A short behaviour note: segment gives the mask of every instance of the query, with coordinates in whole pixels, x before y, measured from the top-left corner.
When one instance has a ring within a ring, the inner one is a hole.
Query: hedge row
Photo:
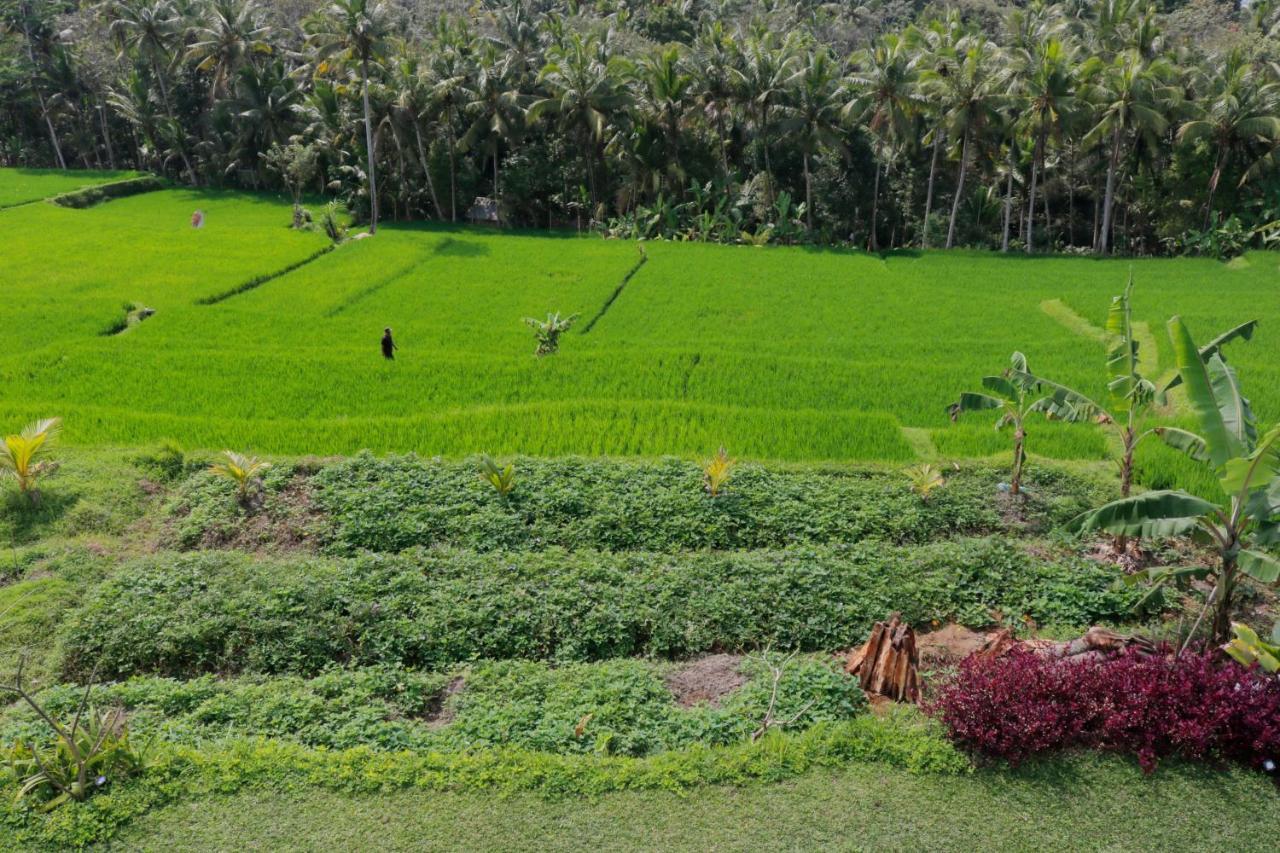
[[[93,591],[85,605],[66,619],[62,635],[63,671],[68,676],[118,678],[143,673],[188,676],[209,672],[317,673],[336,662],[436,670],[477,659],[598,660],[639,655],[681,657],[718,649],[781,648],[838,649],[863,640],[872,622],[898,610],[913,623],[953,619],[973,626],[1030,616],[1038,621],[1083,624],[1122,616],[1133,599],[1112,570],[1082,559],[1033,557],[1017,544],[991,539],[950,541],[906,548],[870,543],[844,547],[808,547],[775,551],[657,554],[642,552],[478,552],[440,549],[352,558],[257,560],[230,551],[156,555],[126,564]]]
[[[65,207],[79,209],[90,207],[110,199],[118,198],[160,190],[164,188],[163,182],[155,176],[143,176],[124,180],[84,187],[80,189],[61,194],[50,199],[52,203]]]
[[[843,723],[821,724],[797,735],[770,734],[755,742],[728,747],[699,747],[642,758],[555,755],[510,748],[462,753],[380,752],[365,747],[340,751],[310,749],[277,741],[230,741],[207,746],[166,748],[142,778],[106,789],[82,803],[72,803],[50,812],[41,812],[37,804],[15,799],[16,784],[0,785],[0,830],[22,848],[71,849],[105,840],[136,817],[173,800],[212,794],[228,794],[250,788],[274,793],[301,788],[319,788],[347,793],[372,794],[398,789],[513,792],[530,790],[550,797],[595,796],[614,791],[653,789],[680,791],[702,785],[771,782],[794,777],[814,768],[842,766],[861,761],[883,763],[917,773],[962,774],[971,771],[970,762],[947,742],[936,725],[908,712],[883,717],[864,715]]]
[[[948,483],[925,500],[913,493],[903,473],[883,470],[778,470],[743,464],[723,494],[713,499],[706,494],[699,466],[675,459],[642,462],[582,459],[516,460],[516,490],[504,500],[478,476],[476,460],[448,462],[408,456],[379,459],[368,453],[324,466],[307,480],[306,528],[299,535],[317,540],[333,553],[350,554],[363,550],[392,553],[416,546],[447,544],[479,550],[532,549],[559,546],[571,549],[674,551],[685,549],[781,548],[794,544],[846,543],[875,538],[902,544],[927,542],[953,535],[986,535],[1008,527],[997,484],[1008,475],[1003,469],[972,467],[948,472]],[[234,542],[244,518],[227,485],[200,474],[184,483],[170,508],[172,544],[184,549]],[[1027,509],[1031,521],[1050,526],[1097,504],[1103,497],[1096,486],[1052,469],[1036,469],[1028,488],[1033,498]],[[265,516],[285,517],[297,512],[297,483],[291,470],[278,467],[269,479]]]

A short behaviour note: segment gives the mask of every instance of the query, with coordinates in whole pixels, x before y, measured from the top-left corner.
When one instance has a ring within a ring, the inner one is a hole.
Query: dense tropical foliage
[[[303,145],[317,164],[312,191],[341,195],[363,219],[464,219],[477,196],[493,199],[498,221],[524,225],[598,227],[614,235],[720,240],[847,241],[877,249],[908,245],[1228,254],[1280,234],[1280,188],[1275,169],[1280,140],[1280,13],[1274,2],[1240,8],[1212,1],[1081,0],[1012,4],[734,0],[531,0],[464,4],[456,0],[106,0],[4,0],[0,8],[0,165],[150,169],[192,184],[292,189],[278,150]]]

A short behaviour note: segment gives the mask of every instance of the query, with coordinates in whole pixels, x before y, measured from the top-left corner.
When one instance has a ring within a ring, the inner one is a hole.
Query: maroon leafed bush
[[[1225,659],[1219,653],[1185,654],[1179,659],[1161,656],[1142,657],[1137,651],[1102,660],[1066,661],[1044,658],[1022,648],[987,662],[973,657],[963,663],[956,677],[942,688],[929,710],[943,722],[954,742],[971,751],[1014,763],[1038,753],[1071,748],[1092,748],[1135,754],[1145,771],[1153,770],[1159,758],[1170,756],[1212,760],[1227,759],[1270,769],[1280,760],[1280,680]]]

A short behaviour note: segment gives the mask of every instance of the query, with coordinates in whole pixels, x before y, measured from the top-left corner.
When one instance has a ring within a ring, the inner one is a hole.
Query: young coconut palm
[[[1173,317],[1168,324],[1179,374],[1202,431],[1200,436],[1188,434],[1180,449],[1213,469],[1227,498],[1221,503],[1179,490],[1158,490],[1114,501],[1079,517],[1073,525],[1082,531],[1103,531],[1118,535],[1158,538],[1190,535],[1216,549],[1220,565],[1216,568],[1151,569],[1146,576],[1154,586],[1144,601],[1158,599],[1164,586],[1193,577],[1214,577],[1214,586],[1206,600],[1205,610],[1213,609],[1212,637],[1218,644],[1227,640],[1235,591],[1242,573],[1264,584],[1280,581],[1280,560],[1261,549],[1280,542],[1280,426],[1259,438],[1249,402],[1242,394],[1236,374],[1217,351],[1205,358],[1180,317]]]
[[[224,450],[222,461],[214,464],[208,469],[211,474],[231,480],[236,485],[237,499],[243,504],[247,505],[254,490],[260,483],[260,474],[271,467],[269,463],[251,455],[245,455],[229,450]]]
[[[953,423],[964,412],[997,411],[999,416],[994,427],[999,430],[1012,426],[1014,433],[1014,457],[1009,492],[1015,496],[1021,495],[1021,481],[1026,458],[1026,438],[1025,421],[1032,413],[1043,413],[1047,419],[1077,422],[1094,419],[1102,423],[1110,422],[1110,418],[1099,405],[1073,389],[1030,373],[1025,355],[1015,351],[1011,357],[1011,366],[1000,375],[983,377],[984,392],[963,392],[958,400],[947,408]]]
[[[19,434],[6,436],[0,448],[0,476],[13,477],[16,481],[20,493],[26,496],[34,503],[39,503],[40,495],[35,485],[39,477],[55,468],[56,464],[43,458],[48,455],[60,432],[61,418],[48,418],[27,425]]]

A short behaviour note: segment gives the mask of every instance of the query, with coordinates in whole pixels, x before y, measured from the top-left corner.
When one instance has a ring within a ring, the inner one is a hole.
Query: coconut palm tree
[[[734,119],[734,96],[741,56],[734,40],[726,34],[722,24],[717,21],[705,26],[694,44],[692,93],[704,116],[714,126],[722,176],[727,179],[731,172],[728,154],[728,135]]]
[[[529,99],[508,76],[509,65],[494,44],[484,44],[475,66],[473,83],[466,90],[467,99],[463,115],[471,122],[459,142],[459,149],[465,152],[480,147],[484,148],[492,164],[493,192],[501,219],[502,197],[500,177],[501,152],[503,144],[514,145],[523,133],[526,120],[526,106]]]
[[[135,51],[149,67],[159,91],[177,151],[192,184],[198,183],[197,175],[187,154],[184,135],[176,115],[166,80],[182,35],[182,19],[170,0],[156,0],[152,3],[117,0],[109,9],[110,22],[109,31],[120,52]]]
[[[1111,233],[1117,176],[1128,143],[1134,138],[1143,137],[1154,146],[1157,138],[1169,125],[1169,114],[1181,94],[1169,82],[1173,77],[1173,69],[1165,59],[1148,60],[1135,50],[1127,50],[1107,64],[1095,57],[1085,64],[1082,72],[1089,82],[1084,92],[1096,109],[1094,125],[1084,138],[1085,146],[1104,144],[1108,145],[1106,180],[1101,223],[1096,250],[1104,255],[1111,250]]]
[[[694,78],[686,69],[681,50],[674,45],[645,55],[632,70],[631,77],[636,85],[637,93],[635,105],[640,113],[661,131],[659,138],[666,167],[665,172],[668,189],[677,194],[682,192],[686,172],[681,160],[681,146],[686,108],[692,91]]]
[[[917,87],[917,74],[913,53],[902,38],[894,34],[886,34],[871,48],[857,55],[848,82],[853,97],[845,107],[845,114],[865,123],[869,131],[880,143],[874,180],[869,247],[872,252],[878,249],[877,235],[880,174],[888,169],[888,152],[910,138],[913,114],[922,105],[923,99]]]
[[[823,149],[841,153],[846,151],[843,136],[845,121],[839,67],[828,50],[814,50],[807,58],[795,77],[793,97],[781,110],[783,118],[780,127],[802,152],[803,172],[805,187],[805,218],[807,229],[813,231],[812,157]]]
[[[390,29],[390,8],[384,0],[334,0],[324,12],[307,19],[307,39],[319,56],[342,62],[348,61],[356,64],[360,76],[365,136],[368,190],[370,202],[370,234],[376,234],[379,212],[375,161],[376,157],[369,93],[371,65],[376,61]],[[327,60],[316,69],[319,74],[327,71]]]
[[[1004,96],[1003,88],[1005,77],[998,48],[983,35],[966,35],[957,45],[958,63],[954,71],[946,73],[930,68],[922,76],[922,81],[932,91],[942,110],[941,120],[950,139],[959,140],[959,162],[956,186],[950,214],[946,248],[954,247],[957,218],[964,191],[964,185],[972,149],[984,142],[983,135],[987,128],[999,119],[997,105]]]
[[[771,32],[765,31],[750,40],[744,53],[742,62],[733,71],[739,98],[747,107],[758,134],[758,142],[763,154],[767,204],[771,207],[775,204],[770,150],[770,121],[776,108],[791,96],[797,61],[795,44],[790,35],[780,46]]]
[[[942,87],[929,85],[924,81],[945,78],[955,73],[959,64],[958,44],[966,34],[966,27],[957,10],[950,10],[944,19],[933,19],[924,27],[908,26],[903,37],[915,54],[912,61],[918,72],[928,69],[929,75],[917,80],[919,113],[917,119],[930,128],[922,136],[922,141],[930,145],[931,152],[924,212],[921,229],[921,246],[928,249],[939,156],[946,139],[946,128],[942,118],[945,112],[938,98]]]
[[[1198,74],[1197,89],[1205,94],[1205,101],[1197,117],[1182,124],[1178,131],[1178,139],[1185,144],[1203,143],[1214,154],[1214,166],[1208,181],[1205,218],[1205,229],[1211,225],[1215,194],[1225,169],[1235,160],[1243,161],[1245,177],[1250,174],[1250,170],[1280,139],[1280,83],[1262,80],[1238,49],[1231,52],[1221,67],[1204,69]]]
[[[596,159],[612,115],[627,105],[627,96],[622,84],[620,67],[612,61],[602,61],[597,54],[596,39],[573,33],[563,47],[553,47],[548,53],[548,63],[539,76],[539,81],[548,91],[548,97],[535,101],[529,109],[530,120],[536,120],[543,114],[557,115],[565,132],[577,133],[586,156],[586,175],[593,211],[599,204],[596,176]]]
[[[201,7],[196,25],[192,31],[192,42],[187,49],[187,59],[196,63],[197,70],[213,73],[209,95],[210,103],[226,95],[229,83],[241,66],[260,55],[268,55],[273,52],[270,27],[263,21],[261,8],[252,0],[211,0]]]
[[[1033,140],[1026,223],[1025,250],[1028,254],[1033,251],[1035,209],[1038,180],[1045,166],[1047,144],[1051,138],[1061,138],[1065,128],[1079,116],[1081,111],[1078,99],[1077,57],[1074,48],[1060,39],[1051,37],[1029,49],[1018,51],[1014,57],[1016,96],[1021,105],[1018,127]]]

